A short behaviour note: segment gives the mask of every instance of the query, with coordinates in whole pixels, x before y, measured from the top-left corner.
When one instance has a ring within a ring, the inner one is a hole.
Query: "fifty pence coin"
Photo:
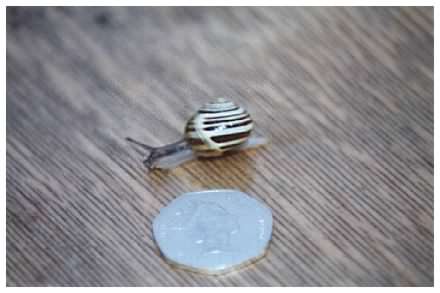
[[[240,191],[232,190],[210,190],[197,192],[187,193],[175,199],[167,206],[161,210],[159,215],[154,219],[153,226],[154,237],[162,254],[168,262],[178,267],[198,272],[213,274],[222,274],[254,262],[265,255],[272,233],[272,215],[269,208],[257,200]]]

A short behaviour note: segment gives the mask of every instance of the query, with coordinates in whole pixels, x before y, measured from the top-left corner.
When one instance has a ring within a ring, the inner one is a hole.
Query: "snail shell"
[[[238,148],[246,142],[250,136],[253,126],[253,122],[249,114],[245,109],[226,99],[220,98],[213,102],[208,103],[201,107],[197,112],[187,123],[185,129],[185,138],[197,156],[207,157],[218,156],[222,155],[224,152]]]

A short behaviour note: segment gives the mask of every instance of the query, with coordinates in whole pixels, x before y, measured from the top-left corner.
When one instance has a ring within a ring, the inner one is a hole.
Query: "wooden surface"
[[[186,286],[190,285],[223,286],[390,285],[433,286],[433,8],[422,8],[128,8],[7,8],[7,286],[67,285]],[[274,234],[267,257],[249,268],[220,277],[205,276],[171,269],[160,257],[152,238],[151,223],[162,207],[181,193],[210,188],[233,188],[242,190],[263,201],[273,210]],[[156,146],[179,139],[185,122],[202,103],[219,96],[228,96],[247,108],[257,123],[257,132],[271,138],[270,146],[214,160],[193,161],[168,172],[147,173],[140,163],[141,155],[123,140],[128,135]]]

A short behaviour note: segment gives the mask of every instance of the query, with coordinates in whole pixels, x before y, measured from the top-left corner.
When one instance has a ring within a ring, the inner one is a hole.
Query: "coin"
[[[210,274],[222,274],[238,268],[253,262],[264,256],[271,237],[272,229],[272,215],[269,208],[257,200],[240,191],[232,190],[209,190],[205,191],[187,193],[178,197],[167,206],[163,208],[153,222],[153,234],[162,254],[168,262],[177,266],[177,267]]]

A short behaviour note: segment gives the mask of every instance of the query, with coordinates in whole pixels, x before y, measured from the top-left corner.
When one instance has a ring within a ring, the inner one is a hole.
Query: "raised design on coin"
[[[188,269],[193,271],[211,274],[222,274],[253,262],[264,256],[266,249],[271,238],[272,228],[272,215],[270,209],[255,199],[242,192],[233,190],[214,190],[188,193],[177,198],[159,212],[153,223],[153,231],[155,239],[163,255],[168,262],[180,268]]]

